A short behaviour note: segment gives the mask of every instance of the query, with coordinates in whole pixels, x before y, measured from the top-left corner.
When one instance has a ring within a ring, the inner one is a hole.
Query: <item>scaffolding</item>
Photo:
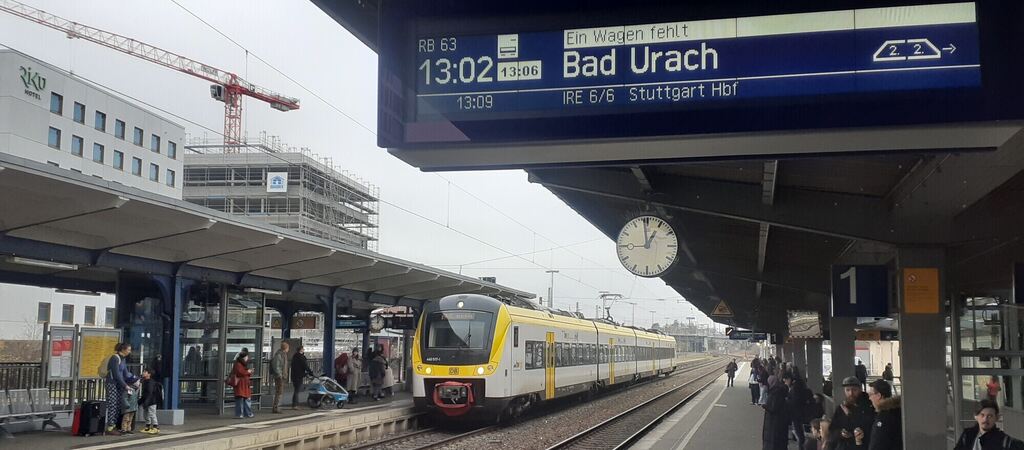
[[[285,144],[276,136],[269,136],[263,131],[256,140],[244,139],[240,144],[228,144],[203,138],[185,137],[183,198],[187,201],[217,210],[240,215],[339,243],[377,250],[378,238],[379,188],[336,166],[331,158],[323,157],[307,148],[292,147]],[[271,192],[267,187],[268,173],[287,172],[286,192]]]

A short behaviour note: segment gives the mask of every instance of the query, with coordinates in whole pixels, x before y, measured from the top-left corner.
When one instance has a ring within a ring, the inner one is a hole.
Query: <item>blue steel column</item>
[[[291,327],[292,319],[294,315],[294,310],[291,306],[278,308],[278,310],[281,315],[281,339],[291,339]]]
[[[323,337],[323,349],[322,356],[323,360],[322,365],[324,374],[330,377],[334,378],[335,341],[337,314],[337,306],[338,302],[336,294],[332,293],[328,298],[322,299],[324,304]]]
[[[172,300],[169,343],[165,341],[165,347],[170,346],[165,353],[169,359],[169,372],[164,379],[164,390],[167,394],[164,399],[165,409],[179,409],[180,401],[180,380],[182,356],[181,351],[181,318],[189,287],[194,283],[190,280],[186,280],[175,276]]]

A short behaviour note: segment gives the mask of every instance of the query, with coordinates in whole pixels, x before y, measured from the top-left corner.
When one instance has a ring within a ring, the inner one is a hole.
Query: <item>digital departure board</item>
[[[699,109],[725,102],[763,98],[794,98],[838,94],[978,87],[982,79],[975,2],[906,6],[702,20],[618,25],[533,32],[475,35],[433,33],[415,36],[415,88],[414,121],[464,121],[618,113],[629,111]]]

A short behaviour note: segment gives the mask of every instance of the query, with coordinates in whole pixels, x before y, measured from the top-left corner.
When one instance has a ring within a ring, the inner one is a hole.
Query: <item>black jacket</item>
[[[865,434],[863,442],[870,442],[871,433],[875,417],[875,411],[866,393],[861,392],[855,401],[855,405],[851,410],[849,415],[845,414],[842,408],[837,406],[833,415],[830,427],[829,450],[850,450],[857,449],[853,433],[856,428],[861,428]],[[841,438],[841,432],[844,428],[849,434],[849,438]]]
[[[983,450],[1024,450],[1024,442],[1013,438],[1003,432],[1002,430],[996,428],[984,434],[981,438],[981,445]],[[975,425],[965,429],[953,450],[972,450],[979,431],[979,426]]]
[[[786,397],[788,389],[784,384],[780,383],[775,386],[768,389],[766,404],[762,406],[765,410],[762,434],[762,439],[765,444],[771,443],[772,447],[767,445],[763,448],[768,448],[785,450],[787,447],[788,439],[787,435],[791,418],[790,420],[786,403]]]
[[[869,450],[903,450],[903,444],[901,408],[901,401],[900,397],[892,397],[881,401],[871,429],[870,439],[865,438],[862,445],[857,448],[866,448]]]
[[[141,394],[139,401],[139,406],[144,409],[149,407],[151,405],[157,405],[158,409],[159,409],[163,402],[163,398],[162,385],[154,379],[150,379],[142,381]]]
[[[304,376],[315,376],[309,368],[307,358],[301,353],[297,353],[292,357],[291,366],[291,380],[293,384],[297,384],[302,383]]]
[[[855,376],[861,383],[865,383],[867,379],[867,370],[865,365],[859,364],[855,366]]]
[[[788,391],[786,399],[786,403],[790,419],[795,422],[802,423],[810,422],[807,418],[808,403],[811,399],[810,392],[802,381],[798,380],[794,380]]]

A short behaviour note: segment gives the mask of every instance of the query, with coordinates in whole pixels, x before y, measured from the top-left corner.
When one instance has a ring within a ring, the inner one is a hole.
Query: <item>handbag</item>
[[[238,380],[235,374],[232,371],[232,373],[228,375],[225,381],[225,384],[232,387],[236,387],[238,383]]]

